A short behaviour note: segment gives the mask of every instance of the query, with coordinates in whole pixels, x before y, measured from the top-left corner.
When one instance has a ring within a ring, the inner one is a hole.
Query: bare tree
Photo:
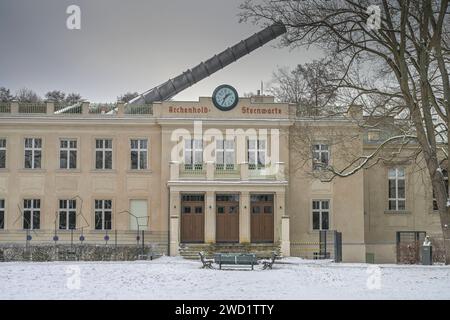
[[[0,87],[0,102],[10,102],[14,98],[13,96],[10,92],[10,90],[4,87]]]
[[[280,68],[273,74],[268,91],[276,97],[277,101],[293,103],[297,105],[297,112],[304,115],[316,116],[320,114],[324,114],[330,107],[334,107],[335,97],[336,94],[332,86],[327,85],[327,81],[335,77],[331,60],[324,59],[320,60],[315,60],[309,63],[299,64],[295,69],[291,70],[285,68]]]
[[[122,95],[117,97],[117,100],[120,101],[127,103],[128,102],[134,98],[140,95],[136,92],[127,92]]]
[[[78,93],[70,93],[66,95],[65,102],[69,105],[73,105],[82,101],[82,96]]]
[[[26,88],[21,88],[16,92],[15,99],[21,102],[36,103],[42,101],[42,100],[33,90]]]
[[[342,104],[345,100],[347,105],[360,104],[369,118],[376,119],[392,118],[401,125],[395,126],[396,133],[380,143],[380,148],[368,155],[360,155],[350,165],[340,169],[330,167],[326,168],[334,175],[344,177],[351,175],[383,157],[383,150],[397,145],[402,151],[404,146],[414,144],[416,149],[410,157],[422,157],[434,191],[438,208],[446,253],[446,263],[450,263],[450,203],[444,180],[441,163],[448,158],[450,91],[450,80],[448,70],[450,59],[449,0],[399,0],[395,1],[381,0],[376,2],[367,0],[358,1],[348,0],[275,1],[265,0],[261,1],[247,0],[241,5],[243,21],[249,19],[257,23],[283,22],[289,30],[282,41],[284,45],[293,47],[304,46],[317,46],[339,66],[340,73],[332,82]]]
[[[53,101],[59,103],[64,102],[66,95],[65,93],[59,90],[52,90],[54,91],[50,91],[45,94],[45,98]]]

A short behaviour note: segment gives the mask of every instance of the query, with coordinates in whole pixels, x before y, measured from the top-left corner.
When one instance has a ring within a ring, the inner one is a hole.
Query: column
[[[282,217],[281,230],[281,254],[284,256],[290,256],[290,217],[288,216],[284,216]]]
[[[205,243],[215,243],[216,241],[216,225],[215,202],[215,194],[213,191],[209,191],[206,193],[205,212]]]
[[[248,180],[249,176],[248,170],[248,162],[244,162],[240,164],[240,177],[242,181],[244,181]]]
[[[250,219],[250,195],[248,191],[244,191],[240,193],[239,214],[239,243],[250,243],[251,239],[250,234],[250,226],[251,228]]]
[[[116,105],[117,107],[117,115],[120,116],[124,116],[125,112],[125,103],[121,101],[117,101]]]
[[[88,115],[89,113],[89,102],[82,102],[81,106],[82,110],[82,114],[84,115]]]
[[[46,101],[46,114],[49,115],[53,115],[55,111],[55,103],[52,101]]]
[[[13,114],[18,114],[19,112],[19,105],[18,101],[14,100],[12,100],[10,106],[12,115]]]
[[[215,166],[215,165],[213,161],[207,161],[206,164],[206,176],[208,181],[214,180]]]
[[[170,256],[175,256],[179,255],[180,231],[180,219],[181,201],[180,192],[170,192],[170,205],[169,209],[170,219],[170,253],[169,251]]]
[[[290,236],[289,217],[286,213],[285,208],[285,191],[280,191],[276,193],[275,210],[275,228],[274,233],[275,241],[279,241],[281,245],[281,252],[283,256],[290,256]]]

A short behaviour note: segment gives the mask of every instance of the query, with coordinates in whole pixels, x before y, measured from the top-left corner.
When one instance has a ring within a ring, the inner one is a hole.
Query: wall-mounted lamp
[[[282,206],[280,206],[280,209],[282,209]]]
[[[176,205],[174,205],[174,208],[176,208]]]
[[[209,209],[212,209],[212,206],[210,204]]]
[[[244,205],[244,209],[247,209],[247,207],[248,206]]]

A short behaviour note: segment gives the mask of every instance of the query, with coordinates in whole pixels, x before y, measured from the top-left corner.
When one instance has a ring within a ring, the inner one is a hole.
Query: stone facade
[[[285,256],[296,255],[311,258],[318,249],[318,221],[322,228],[342,232],[344,262],[365,262],[368,255],[377,263],[396,262],[396,231],[423,231],[439,237],[439,216],[433,211],[431,188],[412,163],[400,164],[406,171],[406,210],[388,210],[388,169],[398,164],[382,163],[346,178],[335,178],[329,182],[322,182],[312,172],[311,144],[326,145],[330,163],[341,168],[351,155],[369,152],[374,145],[366,142],[366,134],[347,118],[325,119],[297,118],[294,106],[274,102],[272,97],[261,96],[250,98],[240,98],[239,103],[232,111],[222,111],[214,107],[210,97],[202,97],[196,102],[169,101],[153,104],[149,112],[132,113],[121,103],[108,114],[96,113],[84,102],[77,113],[57,113],[54,104],[49,102],[39,108],[21,109],[17,102],[0,108],[0,138],[6,141],[6,168],[0,168],[0,199],[4,200],[4,226],[0,231],[0,246],[25,245],[24,214],[24,199],[40,199],[40,230],[33,230],[31,244],[46,244],[51,247],[53,229],[61,244],[69,242],[70,227],[61,231],[60,200],[76,199],[76,238],[82,233],[91,245],[102,244],[107,233],[118,232],[118,245],[134,245],[139,230],[148,232],[144,245],[165,244],[167,254],[178,255],[182,239],[184,195],[204,195],[201,213],[202,243],[216,243],[217,215],[221,213],[215,202],[218,195],[238,195],[238,243],[250,244],[259,225],[254,218],[253,199],[261,195],[271,195],[271,207],[265,212],[274,218],[268,225],[274,230],[265,231]],[[183,140],[173,139],[177,131],[194,139],[200,126],[200,137],[233,131],[235,144],[234,163],[230,168],[216,165],[213,159],[202,159],[200,166],[186,166],[185,155],[175,157],[186,152]],[[264,157],[270,158],[272,170],[266,171],[249,161],[249,135],[266,131],[267,135]],[[25,168],[26,139],[41,138],[41,168]],[[76,168],[61,169],[61,139],[76,140]],[[97,169],[98,140],[111,140],[111,168]],[[132,165],[132,140],[146,140],[145,154],[139,159],[147,164],[138,170]],[[132,212],[136,204],[145,211],[136,234]],[[111,201],[111,219],[99,208],[98,200]],[[332,144],[336,133],[347,140],[345,147]],[[95,228],[107,220],[111,222],[110,228]],[[307,128],[306,138],[295,142]],[[240,140],[245,151],[237,152]],[[352,119],[358,110],[350,109]],[[105,220],[99,221],[96,212]]]

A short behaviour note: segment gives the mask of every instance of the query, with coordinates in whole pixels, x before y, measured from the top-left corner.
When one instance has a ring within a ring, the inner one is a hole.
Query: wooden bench
[[[218,264],[219,264],[219,269],[222,269],[222,265],[236,265],[240,266],[243,265],[247,265],[251,266],[251,269],[254,270],[254,265],[258,264],[256,255],[254,254],[236,253],[219,253],[214,255],[214,262]]]

